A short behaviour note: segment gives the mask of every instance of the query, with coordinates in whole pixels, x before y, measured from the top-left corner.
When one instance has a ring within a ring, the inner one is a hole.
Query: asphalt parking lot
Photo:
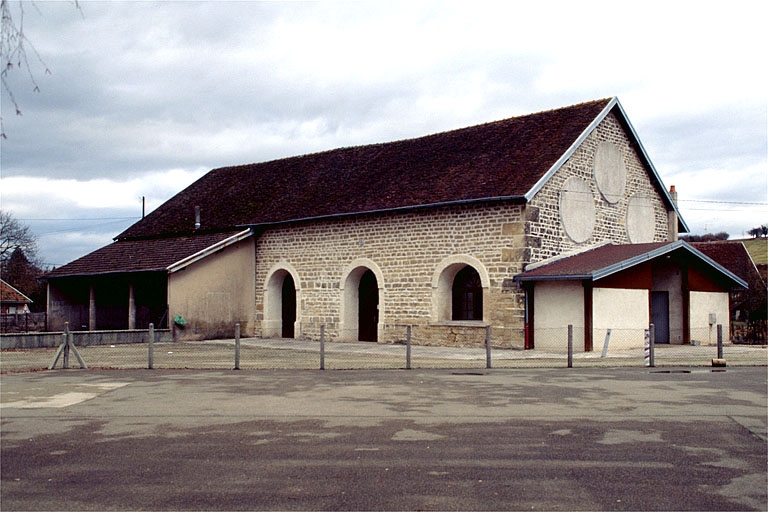
[[[293,371],[61,370],[0,375],[2,510],[767,510],[768,375],[765,366],[719,369],[641,368]]]

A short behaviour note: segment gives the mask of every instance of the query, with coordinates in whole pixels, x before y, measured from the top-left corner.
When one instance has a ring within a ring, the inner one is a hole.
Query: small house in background
[[[561,285],[576,302],[584,326],[637,319],[632,326],[651,321],[649,298],[654,291],[672,290],[667,324],[683,329],[672,340],[684,343],[697,328],[709,329],[712,312],[719,321],[727,321],[727,292],[743,283],[692,247],[677,243],[679,233],[688,230],[677,209],[674,189],[666,189],[617,98],[609,98],[412,139],[340,149],[271,161],[212,170],[115,238],[115,242],[47,274],[49,327],[56,330],[66,322],[92,329],[125,329],[170,326],[170,319],[183,318],[182,340],[231,336],[236,322],[248,336],[318,339],[322,327],[327,339],[390,342],[403,339],[406,325],[413,326],[413,343],[458,346],[482,345],[489,325],[494,347],[538,348],[541,337],[533,335],[546,308],[554,306],[549,279],[533,279],[536,266],[567,254],[580,254],[579,262],[618,247],[620,252],[608,267],[591,265],[592,274]],[[611,265],[651,255],[653,263],[632,265],[643,272],[615,271]],[[668,258],[685,267],[687,277],[671,279]],[[700,304],[698,292],[713,294],[711,308]],[[596,306],[598,300],[614,301],[609,312]],[[571,316],[553,314],[563,328]],[[685,292],[685,282],[703,287]],[[664,278],[675,283],[658,288]]]
[[[30,313],[29,306],[33,301],[28,297],[5,281],[0,280],[0,314],[6,315]]]

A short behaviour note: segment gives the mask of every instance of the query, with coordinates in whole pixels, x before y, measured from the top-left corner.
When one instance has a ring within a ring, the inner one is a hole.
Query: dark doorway
[[[669,292],[663,291],[653,291],[651,294],[651,321],[655,329],[655,343],[670,344],[669,319]]]
[[[287,274],[283,282],[282,289],[282,338],[295,338],[294,326],[296,319],[296,293],[294,281],[291,275]]]
[[[452,320],[483,320],[483,291],[481,281],[479,275],[475,269],[470,266],[466,266],[456,274],[453,285],[452,294]]]
[[[361,277],[359,287],[359,308],[358,313],[359,341],[377,341],[378,310],[379,300],[377,279],[371,270],[367,270]]]

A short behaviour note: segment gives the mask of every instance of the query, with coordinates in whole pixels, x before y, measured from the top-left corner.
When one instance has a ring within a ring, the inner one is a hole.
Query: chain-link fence
[[[329,341],[322,328],[315,339],[268,339],[240,337],[224,340],[172,342],[170,336],[157,334],[152,328],[140,337],[131,332],[133,343],[110,343],[111,337],[103,344],[90,342],[78,345],[71,334],[60,336],[61,343],[57,346],[29,349],[5,349],[0,354],[0,372],[34,371],[52,368],[131,369],[233,369],[253,370],[264,369],[403,369],[436,368],[478,370],[489,368],[624,366],[710,366],[714,363],[732,365],[768,366],[768,348],[764,345],[735,344],[725,339],[719,345],[716,331],[714,341],[709,333],[697,333],[688,344],[651,344],[652,329],[594,329],[591,342],[584,339],[583,329],[537,329],[534,334],[535,349],[497,348],[506,344],[504,340],[494,340],[492,328],[475,329],[461,337],[447,340],[452,346],[430,346],[420,337],[420,328],[403,326],[388,326],[390,343]]]

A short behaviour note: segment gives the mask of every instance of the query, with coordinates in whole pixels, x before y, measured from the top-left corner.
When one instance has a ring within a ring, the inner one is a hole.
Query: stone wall
[[[506,202],[434,208],[415,211],[361,216],[354,218],[310,222],[266,230],[256,241],[256,335],[262,335],[260,326],[265,319],[264,303],[270,277],[277,272],[291,272],[296,283],[298,308],[297,336],[318,338],[320,325],[325,325],[328,339],[351,338],[343,332],[345,281],[355,268],[362,266],[374,269],[379,276],[379,341],[390,342],[404,339],[405,325],[415,325],[412,343],[436,345],[476,345],[484,343],[486,323],[492,325],[494,346],[523,346],[523,305],[515,294],[508,293],[512,277],[520,271],[520,256],[526,250],[522,206]],[[484,295],[483,322],[454,322],[440,316],[437,294],[437,283],[441,269],[452,263],[477,262],[477,271],[487,279]]]
[[[524,316],[525,292],[512,280],[528,264],[609,241],[621,244],[667,240],[667,210],[645,167],[618,120],[610,114],[591,134],[527,205],[504,202],[475,204],[366,215],[351,218],[308,222],[267,229],[257,240],[256,261],[255,336],[278,332],[279,286],[285,273],[291,273],[296,284],[298,311],[295,336],[318,338],[321,324],[325,326],[328,339],[355,339],[355,320],[349,312],[357,298],[348,293],[364,266],[376,273],[379,289],[379,341],[392,342],[404,340],[405,325],[413,325],[413,344],[468,346],[483,344],[486,324],[491,326],[494,347],[524,347]],[[440,287],[440,274],[467,264],[474,266],[484,280],[483,322],[452,322],[445,315],[445,289]]]
[[[525,263],[535,263],[565,253],[575,251],[609,241],[622,244],[668,240],[668,217],[666,207],[629,138],[614,115],[610,114],[587,138],[555,175],[549,180],[529,203],[526,209],[526,232],[530,249],[530,257]],[[588,184],[594,208],[594,219],[591,235],[585,241],[574,241],[564,229],[559,205],[564,184],[571,177],[579,178]],[[595,153],[600,143],[609,143],[618,148],[623,161],[623,168],[616,171],[626,173],[626,180],[621,194],[610,198],[613,202],[606,199],[606,194],[600,190],[595,179]],[[647,217],[650,233],[645,239],[630,239],[627,222],[632,205],[639,198],[644,198],[649,207]]]

